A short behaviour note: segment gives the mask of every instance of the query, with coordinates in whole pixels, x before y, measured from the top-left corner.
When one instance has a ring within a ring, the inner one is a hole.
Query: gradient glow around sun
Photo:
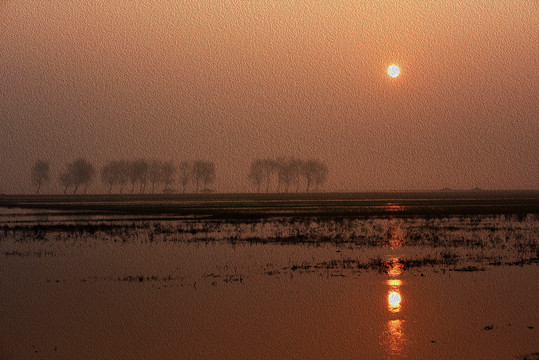
[[[391,77],[393,78],[398,77],[401,71],[400,67],[394,64],[393,64],[389,66],[387,70],[387,74]]]

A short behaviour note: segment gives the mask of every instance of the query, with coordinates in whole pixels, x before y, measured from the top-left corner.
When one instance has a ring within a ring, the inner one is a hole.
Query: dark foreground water
[[[138,358],[173,359],[368,359],[380,358],[446,359],[463,358],[486,359],[531,359],[539,357],[537,296],[539,292],[539,217],[533,195],[519,197],[504,193],[504,197],[448,197],[373,196],[357,195],[351,199],[334,196],[276,196],[156,197],[13,197],[5,200],[0,215],[0,359]],[[422,211],[409,210],[418,202]]]

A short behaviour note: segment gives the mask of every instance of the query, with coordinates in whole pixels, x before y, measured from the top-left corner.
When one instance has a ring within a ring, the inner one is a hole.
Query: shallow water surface
[[[2,331],[0,338],[0,358],[16,359],[39,358],[100,358],[219,359],[442,358],[506,359],[532,357],[539,350],[536,296],[539,292],[538,244],[539,224],[536,214],[518,215],[486,215],[337,218],[309,216],[282,216],[257,219],[223,219],[188,217],[88,215],[42,210],[13,210],[3,211],[0,226],[0,299]]]

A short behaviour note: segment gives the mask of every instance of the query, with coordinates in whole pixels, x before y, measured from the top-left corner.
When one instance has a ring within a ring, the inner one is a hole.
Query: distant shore
[[[539,190],[485,191],[471,190],[467,191],[430,191],[384,192],[328,193],[286,193],[264,194],[260,193],[228,194],[120,194],[4,195],[0,196],[0,208],[44,209],[66,211],[83,211],[94,213],[151,214],[166,214],[184,216],[208,216],[217,218],[291,216],[350,217],[375,216],[434,216],[496,214],[518,214],[539,213]]]

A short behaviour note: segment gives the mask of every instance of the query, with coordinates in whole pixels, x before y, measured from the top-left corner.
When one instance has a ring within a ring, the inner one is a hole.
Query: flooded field
[[[140,358],[179,359],[337,359],[412,358],[536,359],[539,355],[539,314],[536,305],[539,288],[539,215],[537,193],[497,193],[486,196],[425,194],[362,195],[276,196],[157,197],[0,197],[0,299],[2,332],[0,340],[0,359]]]

